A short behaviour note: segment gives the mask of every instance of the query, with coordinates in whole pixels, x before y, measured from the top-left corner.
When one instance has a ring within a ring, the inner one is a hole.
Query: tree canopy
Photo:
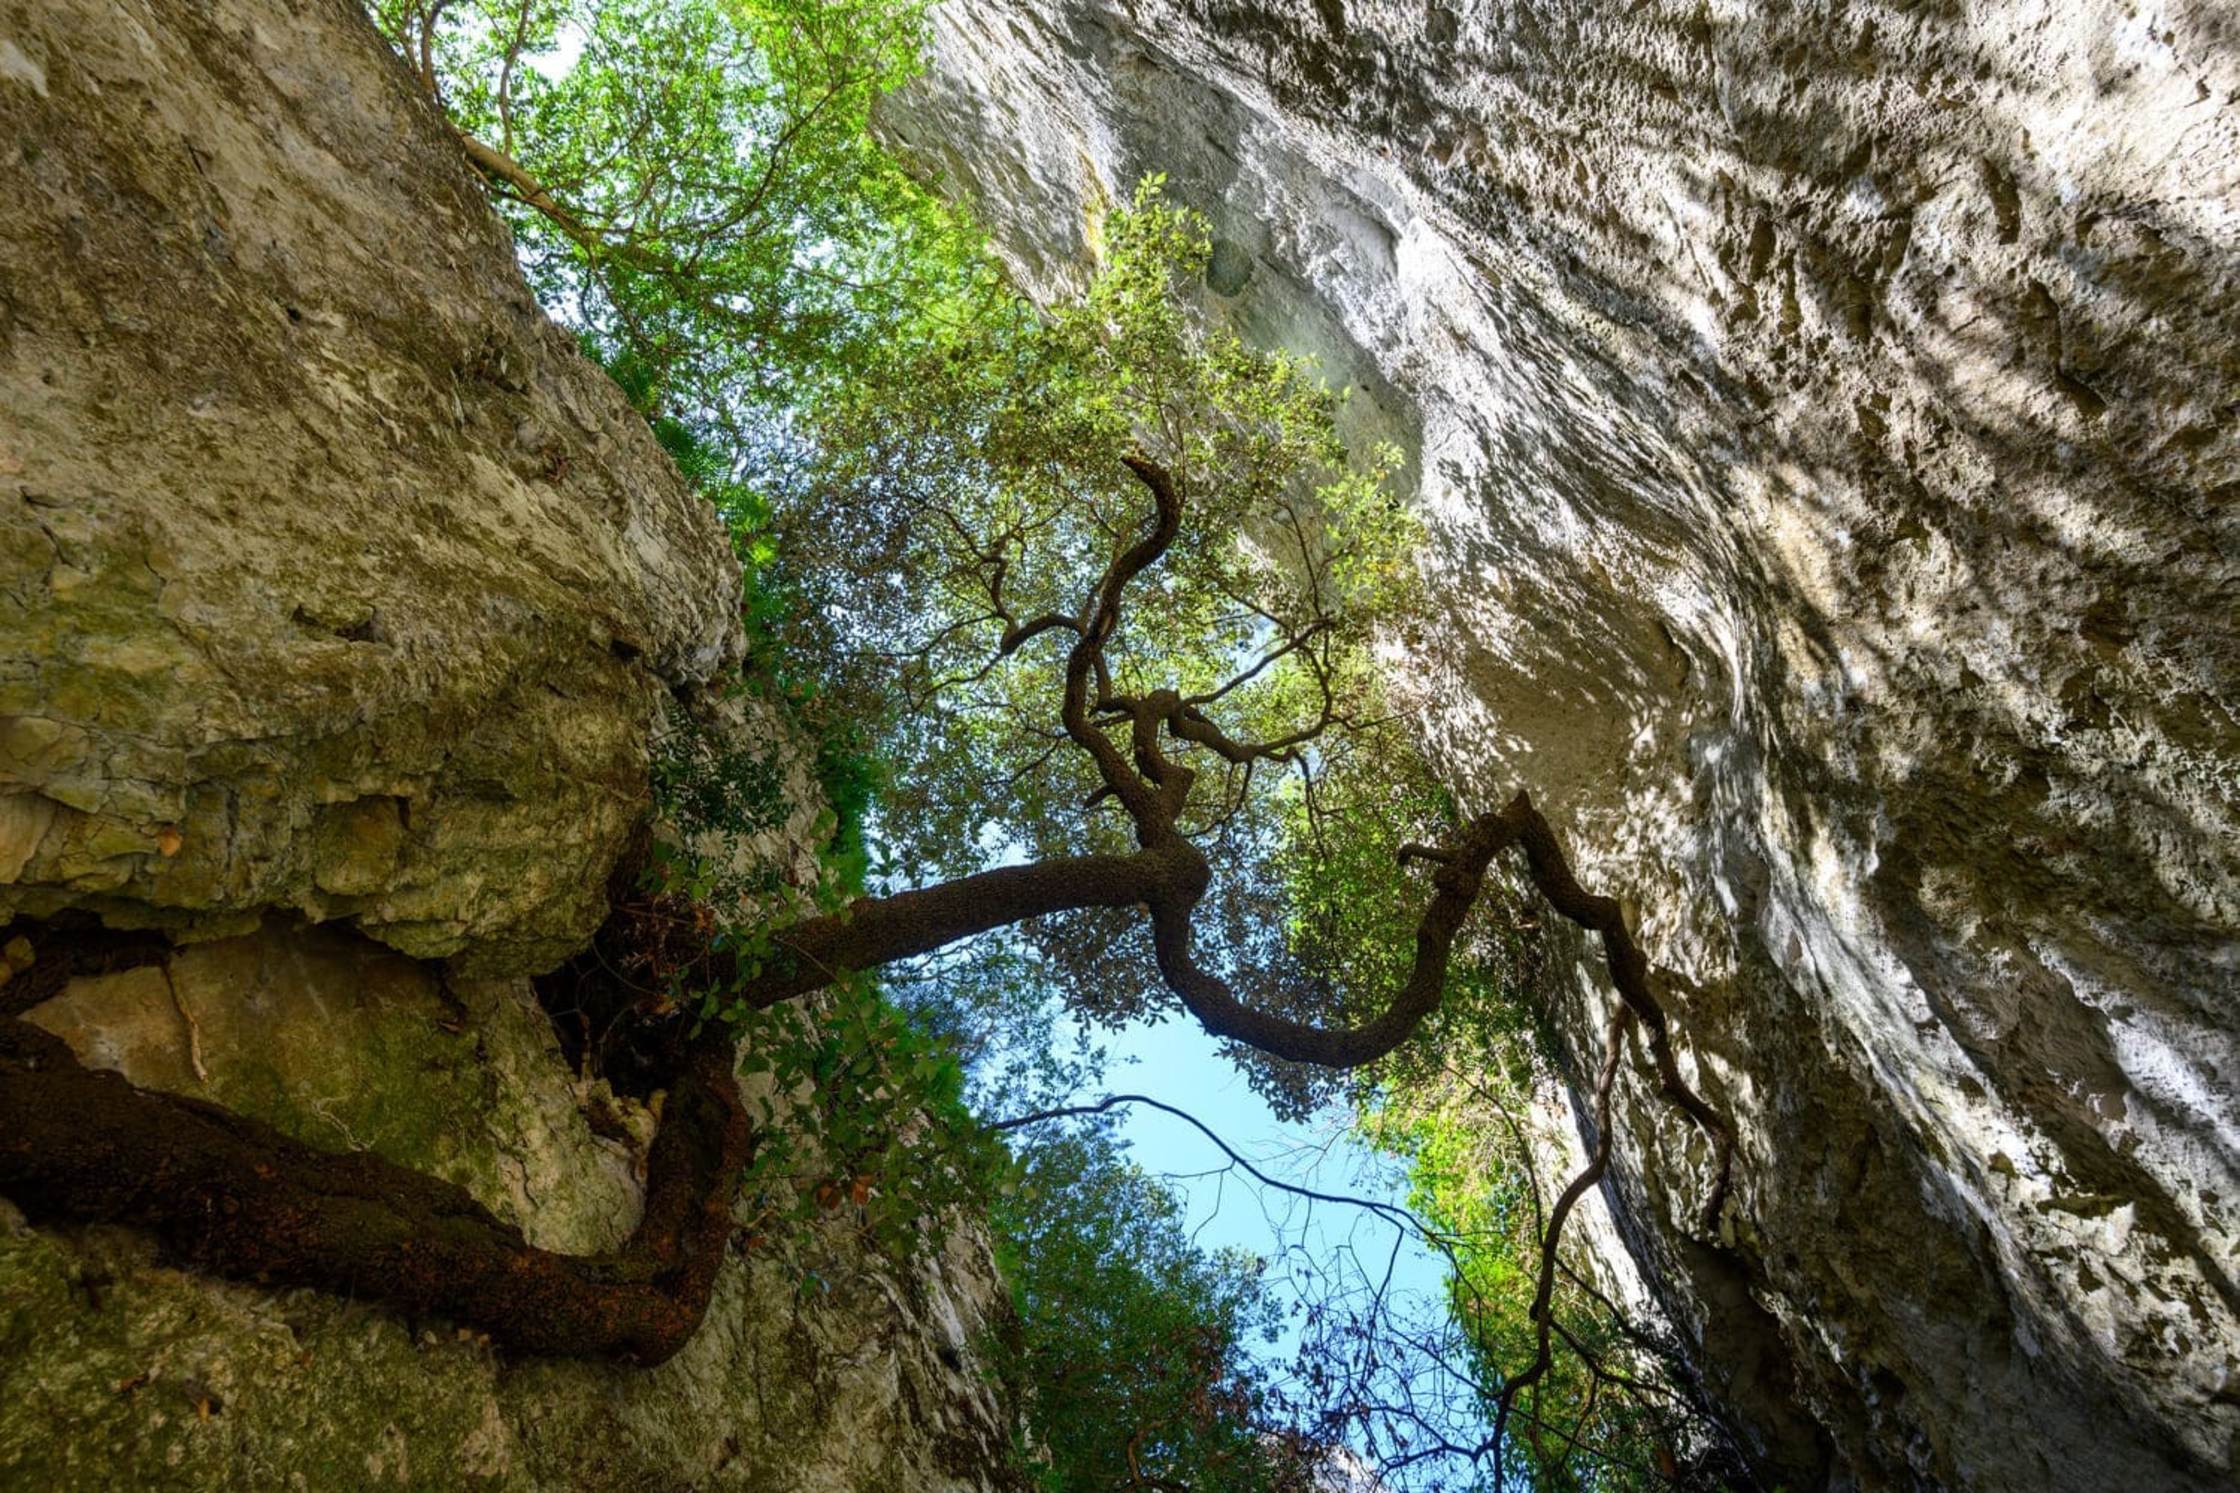
[[[810,390],[860,364],[900,320],[985,273],[970,228],[875,144],[867,128],[871,104],[918,69],[928,0],[372,0],[370,9],[446,114],[516,236],[523,265],[542,302],[582,331],[602,362],[627,366],[646,413],[713,434],[732,475],[783,465],[790,415]]]
[[[1031,1150],[1022,1186],[996,1204],[993,1220],[1017,1302],[1016,1321],[996,1339],[997,1370],[1013,1400],[1026,1406],[1038,1440],[1024,1459],[1048,1493],[1092,1493],[1115,1488],[1205,1487],[1244,1493],[1306,1493],[1327,1450],[1303,1437],[1249,1349],[1276,1336],[1276,1304],[1258,1289],[1261,1262],[1234,1251],[1203,1252],[1190,1243],[1173,1197],[1131,1162],[1103,1132],[1068,1133]]]
[[[898,774],[881,812],[894,888],[756,937],[744,958],[713,948],[692,973],[731,1007],[765,1008],[864,972],[1018,925],[1077,1010],[1106,1020],[1176,1005],[1231,1043],[1299,1068],[1345,1070],[1386,1058],[1440,1009],[1497,855],[1520,850],[1523,876],[1563,916],[1601,939],[1618,996],[1597,1091],[1599,1147],[1545,1212],[1526,1320],[1532,1358],[1499,1384],[1495,1448],[1518,1398],[1551,1370],[1556,1251],[1566,1219],[1607,1166],[1609,1087],[1637,1029],[1663,1095],[1716,1143],[1708,1220],[1727,1188],[1728,1132],[1677,1068],[1668,1020],[1617,903],[1578,885],[1550,827],[1525,796],[1464,821],[1447,810],[1384,704],[1374,657],[1380,630],[1404,624],[1413,603],[1409,521],[1383,485],[1383,463],[1352,465],[1334,436],[1329,399],[1284,358],[1258,355],[1190,319],[1180,290],[1203,265],[1203,235],[1159,200],[1156,180],[1107,225],[1108,261],[1081,304],[1045,312],[1005,299],[896,342],[804,420],[814,439],[815,532],[801,532],[835,641],[859,671],[896,691],[881,741]]]

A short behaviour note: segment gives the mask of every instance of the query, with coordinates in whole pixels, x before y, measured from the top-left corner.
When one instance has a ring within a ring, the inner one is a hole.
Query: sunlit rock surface
[[[0,920],[90,915],[182,936],[168,962],[77,981],[28,1012],[95,1066],[235,1109],[325,1149],[365,1149],[455,1181],[546,1248],[597,1251],[635,1227],[651,1113],[573,1071],[523,977],[576,951],[604,915],[607,876],[646,810],[647,744],[660,696],[707,681],[739,656],[739,576],[727,537],[616,390],[530,302],[505,235],[439,118],[352,3],[0,2]],[[504,1356],[472,1333],[317,1291],[275,1290],[194,1275],[129,1229],[32,1226],[0,1197],[0,1487],[11,1489],[748,1489],[761,1493],[990,1488],[1010,1431],[974,1347],[1005,1298],[984,1238],[963,1230],[905,1269],[870,1245],[851,1207],[788,1236],[749,1198],[702,1330],[659,1370]],[[816,875],[809,749],[752,699],[708,711],[739,746],[778,759],[791,810],[744,849],[799,885]],[[0,987],[20,974],[66,918],[0,947]]]
[[[1743,1180],[1715,1239],[1691,1228],[1708,1158],[1629,1081],[1612,1198],[1617,1224],[1768,1477],[1797,1485],[2188,1489],[2231,1479],[2240,1431],[2240,40],[2227,5],[1802,3],[1130,4],[955,0],[936,11],[937,66],[887,118],[889,132],[978,202],[1030,289],[1076,284],[1103,215],[1151,170],[1214,220],[1207,300],[1256,338],[1319,352],[1365,429],[1407,437],[1444,615],[1415,666],[1433,750],[1479,804],[1527,786],[1573,843],[1583,880],[1625,896],[1671,981],[1690,1065],[1742,1128]],[[1582,974],[1560,1015],[1585,1068],[1606,997]]]
[[[418,956],[466,953],[486,968],[540,969],[563,957],[597,925],[606,870],[643,805],[646,732],[659,686],[701,680],[738,653],[736,565],[713,512],[689,492],[610,384],[536,308],[446,126],[378,47],[340,0],[292,9],[44,0],[0,16],[0,491],[0,916],[85,907],[120,923],[238,932],[271,907],[341,919]]]

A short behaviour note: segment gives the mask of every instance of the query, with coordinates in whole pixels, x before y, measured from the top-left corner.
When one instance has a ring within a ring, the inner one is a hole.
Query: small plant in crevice
[[[878,979],[865,972],[839,978],[810,1003],[757,1008],[739,994],[779,951],[774,931],[799,918],[833,910],[862,887],[868,855],[864,824],[878,781],[868,758],[831,733],[814,741],[810,760],[829,801],[811,829],[820,851],[812,885],[794,885],[785,869],[748,852],[745,841],[784,824],[794,808],[781,762],[772,751],[731,742],[679,709],[654,754],[654,806],[666,832],[657,835],[638,897],[624,915],[653,926],[638,983],[659,986],[658,1011],[676,1013],[694,1029],[721,1024],[736,1045],[759,1145],[740,1187],[748,1206],[747,1238],[757,1240],[846,1216],[890,1259],[908,1260],[940,1238],[926,1223],[960,1210],[976,1211],[1007,1182],[1008,1152],[978,1126],[964,1104],[965,1072],[954,1043],[885,997]]]
[[[750,1237],[837,1218],[848,1219],[881,1253],[898,1262],[922,1256],[940,1243],[939,1219],[976,1214],[1012,1181],[1009,1152],[976,1122],[964,1102],[964,1068],[950,1042],[925,1032],[909,1013],[885,999],[876,980],[859,976],[842,980],[808,1008],[779,1007],[750,1011],[737,1023],[751,1116],[762,1126],[762,1144],[741,1186],[752,1216]]]
[[[784,768],[775,753],[750,745],[724,741],[681,708],[673,708],[651,755],[651,787],[656,820],[669,834],[657,837],[650,874],[657,888],[702,902],[730,905],[772,892],[781,880],[776,866],[747,871],[735,848],[746,837],[782,826],[790,816]]]

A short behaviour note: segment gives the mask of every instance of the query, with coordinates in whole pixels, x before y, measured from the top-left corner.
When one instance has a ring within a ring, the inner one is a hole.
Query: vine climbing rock
[[[843,1218],[746,1249],[722,1187],[667,1188],[659,1136],[714,1138],[704,1162],[727,1170],[742,1142],[733,1104],[694,1124],[689,1078],[671,1069],[659,1112],[567,1063],[527,980],[585,945],[607,914],[609,876],[647,810],[647,735],[659,705],[739,661],[738,570],[726,535],[612,385],[532,303],[505,235],[445,124],[351,1],[38,0],[0,13],[0,630],[0,1090],[0,1366],[0,1486],[987,1488],[1009,1432],[974,1359],[974,1334],[1002,1300],[986,1242],[961,1232],[905,1267],[868,1250]],[[581,1342],[483,1335],[444,1250],[508,1270],[578,1301],[567,1271],[629,1275],[638,1239],[680,1308],[603,1346],[633,1364],[541,1356]],[[428,1241],[443,1268],[392,1271],[418,1294],[310,1290],[193,1208],[195,1184],[223,1173],[226,1196],[357,1250]],[[798,792],[794,813],[762,837],[779,873],[803,876],[817,802]],[[737,729],[802,787],[807,751],[748,701]],[[178,1163],[169,1171],[102,1164],[101,1147]]]

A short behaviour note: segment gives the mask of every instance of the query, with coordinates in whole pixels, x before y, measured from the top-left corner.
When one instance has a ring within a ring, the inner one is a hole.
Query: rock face
[[[1630,1078],[1610,1203],[1620,1232],[1768,1476],[1794,1485],[2181,1488],[2223,1484],[2240,1454],[2240,319],[2240,39],[2226,7],[1997,0],[1987,5],[1546,0],[1447,3],[954,0],[936,12],[937,66],[887,119],[890,132],[974,196],[1031,289],[1050,294],[1077,279],[1102,214],[1150,170],[1215,223],[1207,302],[1258,339],[1319,352],[1368,429],[1407,436],[1447,622],[1413,682],[1436,706],[1428,744],[1480,804],[1526,785],[1573,842],[1583,881],[1624,895],[1671,984],[1694,1071],[1742,1131],[1743,1182],[1715,1238],[1691,1228],[1707,1159]],[[1557,1013],[1584,1072],[1607,997],[1582,973]]]
[[[44,1],[0,9],[0,173],[14,207],[0,224],[0,755],[0,918],[74,908],[204,935],[252,928],[267,908],[343,920],[420,957],[465,954],[485,968],[541,969],[570,953],[599,921],[605,872],[643,803],[646,734],[658,687],[702,680],[738,655],[735,566],[714,515],[681,482],[604,378],[536,308],[446,126],[340,0],[296,8]]]
[[[413,1323],[328,1293],[234,1286],[170,1269],[143,1237],[120,1229],[33,1230],[0,1199],[0,1484],[31,1489],[286,1488],[739,1489],[815,1493],[891,1488],[967,1493],[992,1487],[1007,1428],[973,1355],[973,1336],[1004,1299],[985,1241],[959,1233],[921,1267],[903,1271],[867,1249],[842,1215],[790,1241],[768,1238],[725,1261],[705,1323],[679,1355],[655,1370],[505,1356],[449,1324]],[[141,1084],[211,1099],[326,1149],[367,1149],[457,1182],[545,1249],[610,1249],[637,1224],[648,1114],[570,1076],[545,1015],[521,980],[454,978],[341,930],[273,930],[184,949],[167,964],[74,982],[29,1017],[66,1038],[85,1061],[119,1069]],[[615,1140],[595,1134],[586,1111],[602,1114]]]
[[[0,921],[59,919],[0,950],[0,990],[70,918],[170,929],[183,944],[165,963],[74,981],[27,1016],[140,1084],[209,1099],[327,1149],[366,1149],[454,1180],[545,1248],[595,1252],[635,1227],[651,1113],[575,1076],[526,980],[579,948],[604,915],[607,877],[647,809],[648,737],[664,694],[686,695],[740,659],[739,574],[725,534],[615,388],[530,301],[506,238],[440,119],[349,0],[293,4],[0,0],[0,702]],[[906,1269],[871,1250],[842,1209],[801,1239],[739,1241],[694,1340],[657,1371],[503,1356],[446,1324],[415,1322],[323,1292],[260,1290],[183,1273],[128,1230],[34,1228],[0,1198],[0,1486],[34,1488],[653,1488],[983,1490],[1003,1463],[1009,1429],[972,1354],[975,1335],[1005,1301],[986,1243],[964,1233]],[[785,767],[790,814],[747,847],[799,883],[816,874],[807,748],[752,699],[706,712]]]

